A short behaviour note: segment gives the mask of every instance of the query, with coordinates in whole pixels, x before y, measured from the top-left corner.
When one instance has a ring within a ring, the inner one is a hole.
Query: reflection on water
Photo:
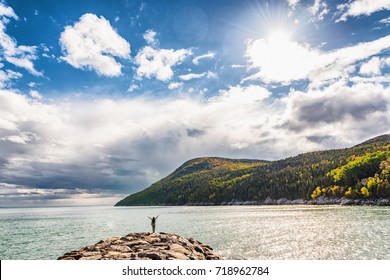
[[[390,259],[390,207],[374,207],[354,206],[350,207],[330,206],[229,206],[207,207],[102,207],[77,207],[0,209],[0,259],[55,259],[64,253],[112,236],[123,236],[130,232],[142,232],[151,230],[148,216],[160,216],[157,222],[157,231],[170,232],[187,237],[192,237],[212,246],[217,252],[229,259]]]

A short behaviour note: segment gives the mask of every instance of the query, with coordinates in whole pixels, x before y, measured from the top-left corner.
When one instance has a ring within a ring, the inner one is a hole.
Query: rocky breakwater
[[[102,240],[95,244],[84,247],[79,250],[69,252],[58,258],[60,260],[218,260],[222,258],[215,253],[211,247],[191,238],[187,239],[174,234],[162,233],[157,234],[147,233],[131,233],[123,237],[112,237],[105,240]]]

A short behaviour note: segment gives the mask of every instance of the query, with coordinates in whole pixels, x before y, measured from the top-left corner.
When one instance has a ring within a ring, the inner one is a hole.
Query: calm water
[[[270,206],[182,207],[128,207],[119,208],[103,207],[22,208],[0,209],[0,259],[55,259],[64,253],[112,236],[123,236],[130,232],[150,231],[149,216],[161,215],[157,221],[157,231],[170,232],[186,237],[192,237],[212,246],[217,252],[229,259],[390,259],[390,207],[368,207],[312,206]]]

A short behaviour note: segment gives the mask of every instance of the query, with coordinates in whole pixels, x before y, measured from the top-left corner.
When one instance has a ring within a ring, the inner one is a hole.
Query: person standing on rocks
[[[155,233],[156,221],[159,216],[159,215],[156,217],[152,217],[152,218],[148,216],[149,219],[151,220],[152,232]]]

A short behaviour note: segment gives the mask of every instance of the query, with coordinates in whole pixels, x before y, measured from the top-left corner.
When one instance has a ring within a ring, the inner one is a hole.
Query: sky
[[[86,0],[82,1],[66,0],[0,0],[0,207],[88,205],[112,205],[129,194],[139,191],[172,172],[186,161],[196,157],[211,156],[273,160],[285,158],[309,151],[350,147],[375,136],[390,133],[390,0],[350,0],[346,1],[312,0],[237,1],[233,0],[170,0]]]

